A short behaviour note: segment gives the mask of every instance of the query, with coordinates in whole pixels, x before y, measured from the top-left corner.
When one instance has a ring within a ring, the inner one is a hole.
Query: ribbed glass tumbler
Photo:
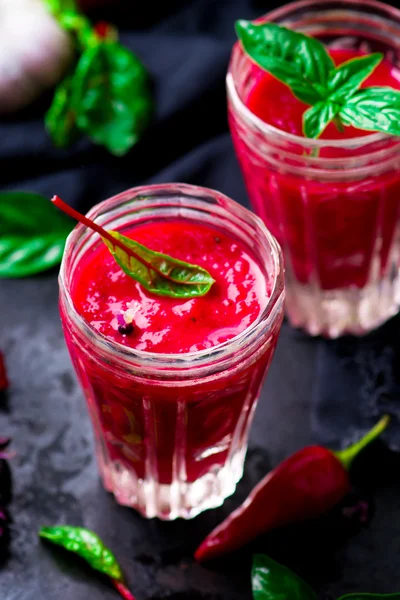
[[[99,469],[106,489],[113,493],[119,503],[133,507],[147,517],[157,517],[170,520],[178,517],[191,518],[205,509],[220,505],[233,491],[242,474],[249,430],[263,380],[273,355],[283,316],[283,270],[280,248],[260,219],[222,194],[202,188],[176,184],[133,189],[98,205],[90,211],[89,216],[108,229],[124,230],[138,224],[174,217],[209,224],[240,239],[252,252],[261,266],[270,295],[264,310],[250,326],[233,339],[210,349],[184,354],[156,354],[128,348],[104,337],[82,319],[75,309],[71,295],[71,285],[82,257],[100,243],[98,236],[78,224],[68,238],[60,274],[60,309],[65,336],[72,360],[86,397],[94,432]]]
[[[246,101],[254,83],[258,68],[246,57],[237,42],[233,49],[227,80],[230,128],[235,148],[253,207],[279,242],[284,252],[286,288],[286,310],[292,325],[306,329],[309,334],[336,337],[346,333],[358,335],[368,332],[397,312],[400,304],[399,255],[400,161],[400,140],[381,133],[373,133],[349,139],[313,140],[284,132],[264,122],[247,108]],[[400,12],[392,7],[370,0],[306,1],[290,4],[268,14],[260,20],[275,22],[320,39],[329,47],[355,49],[366,52],[380,51],[396,67],[400,67]]]

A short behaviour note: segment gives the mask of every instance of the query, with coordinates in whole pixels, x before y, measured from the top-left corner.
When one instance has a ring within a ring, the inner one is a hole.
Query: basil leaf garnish
[[[263,23],[259,24],[241,20],[236,22],[237,35],[250,59],[288,86],[296,97],[312,107],[303,114],[303,130],[305,137],[318,138],[332,120],[336,121],[341,132],[343,125],[351,125],[360,129],[385,132],[394,135],[400,135],[400,91],[387,87],[370,87],[359,91],[360,86],[371,75],[383,58],[383,54],[375,53],[351,59],[336,67],[326,48],[316,39],[280,26],[274,23]]]
[[[303,115],[303,130],[306,137],[313,138],[318,138],[325,129],[326,127],[339,112],[341,107],[337,104],[329,102],[327,103],[319,102],[307,110]]]
[[[396,135],[400,135],[400,92],[387,87],[373,87],[360,90],[350,98],[340,110],[340,117],[343,123],[347,125],[351,125],[360,129],[375,131],[380,131]]]
[[[334,67],[334,63],[321,42],[315,39],[279,26],[273,23],[257,24],[247,21],[241,20],[236,22],[236,31],[246,53],[259,65],[291,88],[294,95],[305,103],[312,104],[323,99],[327,80],[330,72]]]
[[[23,277],[39,273],[60,263],[62,256],[66,238],[72,228],[72,222],[63,215],[55,212],[47,199],[36,193],[12,192],[2,192],[0,196],[0,277],[9,278]]]
[[[123,244],[124,248],[118,245],[112,244],[109,239],[102,237],[104,242],[123,271],[141,284],[148,290],[158,295],[180,298],[203,296],[208,292],[215,281],[208,272],[201,267],[182,261],[152,250],[129,238],[115,231],[107,231],[117,240]]]
[[[254,600],[279,600],[283,599],[298,600],[316,600],[316,595],[308,584],[287,568],[271,559],[267,556],[258,554],[253,557],[252,576],[252,588]]]
[[[378,65],[383,60],[383,54],[379,53],[375,53],[369,55],[349,60],[341,64],[331,72],[328,80],[329,100],[338,102],[345,101],[349,98],[372,73]]]

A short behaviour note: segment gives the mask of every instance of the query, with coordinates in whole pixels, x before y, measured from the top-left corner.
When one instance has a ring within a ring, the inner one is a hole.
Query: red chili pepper
[[[0,350],[0,391],[4,391],[8,388],[9,384],[7,376],[6,368],[3,355]]]
[[[388,425],[390,418],[385,415],[359,442],[342,451],[334,452],[320,446],[306,447],[289,457],[259,482],[242,505],[232,513],[206,537],[195,552],[195,558],[199,561],[205,561],[238,549],[262,533],[285,526],[321,516],[332,508],[344,498],[351,488],[348,471],[354,459],[362,449],[378,436]]]

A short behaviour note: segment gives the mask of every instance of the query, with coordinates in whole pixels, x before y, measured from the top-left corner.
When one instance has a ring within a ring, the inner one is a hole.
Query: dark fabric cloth
[[[143,138],[125,157],[113,157],[100,147],[96,147],[87,140],[82,140],[67,151],[55,149],[44,129],[43,116],[53,94],[48,95],[28,109],[0,120],[0,186],[4,189],[15,189],[36,191],[49,195],[57,193],[68,202],[84,210],[96,203],[130,187],[151,183],[172,182],[185,182],[216,188],[243,203],[247,202],[244,187],[229,136],[226,115],[225,77],[232,45],[235,41],[234,22],[236,18],[253,18],[264,10],[249,0],[232,0],[218,3],[214,0],[176,1],[165,3],[133,3],[128,1],[93,15],[94,19],[104,18],[116,23],[120,31],[121,42],[138,55],[149,70],[152,78],[156,108],[155,118]]]
[[[232,45],[235,40],[233,25],[236,18],[253,18],[274,8],[282,3],[257,0],[177,0],[161,3],[127,1],[93,14],[94,19],[107,19],[119,26],[123,43],[141,58],[150,71],[153,83],[156,107],[155,118],[141,141],[123,158],[112,157],[103,149],[83,139],[67,151],[55,149],[44,129],[43,116],[51,99],[50,93],[27,110],[2,119],[0,123],[0,188],[36,191],[50,196],[56,193],[84,212],[98,202],[130,187],[152,183],[183,182],[207,186],[221,191],[243,204],[249,204],[228,131],[226,115],[225,77]],[[363,340],[344,339],[338,342],[315,341],[318,346],[312,422],[316,439],[326,444],[343,445],[373,422],[385,403],[390,402],[390,411],[398,411],[399,382],[396,378],[399,345],[400,321],[396,319],[379,331]],[[391,428],[390,443],[395,446],[396,428]]]

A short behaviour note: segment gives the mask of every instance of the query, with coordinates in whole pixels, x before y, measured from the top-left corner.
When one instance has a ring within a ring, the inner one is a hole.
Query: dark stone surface
[[[293,528],[265,536],[229,559],[201,567],[192,561],[191,554],[202,537],[238,503],[261,476],[289,453],[312,441],[310,433],[310,401],[313,379],[314,342],[284,325],[278,348],[255,419],[244,477],[236,493],[222,508],[205,513],[191,522],[162,523],[156,520],[146,521],[133,511],[116,505],[114,499],[102,489],[93,458],[92,435],[84,401],[75,379],[62,335],[58,314],[56,273],[30,279],[0,282],[0,347],[5,351],[12,388],[0,415],[0,433],[13,436],[17,456],[13,461],[14,497],[9,509],[13,517],[11,551],[0,572],[0,600],[76,600],[116,598],[116,592],[83,565],[64,553],[39,542],[37,532],[40,525],[58,523],[81,524],[95,530],[114,551],[120,561],[138,600],[184,599],[233,600],[250,599],[249,568],[252,551],[264,551],[289,565],[314,585],[322,598],[333,598],[350,591],[393,592],[400,589],[398,566],[400,522],[397,518],[400,501],[399,462],[397,456],[377,447],[372,449],[357,468],[355,475],[364,492],[376,495],[376,515],[368,528],[351,533],[335,513],[311,525]]]
[[[400,544],[400,461],[396,455],[375,447],[365,455],[355,475],[362,492],[375,497],[376,513],[370,527],[350,533],[335,513],[313,524],[267,535],[229,559],[205,566],[194,565],[190,555],[203,536],[229,512],[270,468],[295,450],[312,441],[310,424],[316,343],[285,326],[254,422],[245,473],[236,493],[222,508],[205,513],[191,522],[164,523],[144,520],[133,511],[119,506],[101,487],[93,458],[92,435],[83,397],[76,383],[62,335],[58,314],[56,272],[20,281],[0,281],[0,348],[5,352],[12,385],[7,404],[0,404],[0,435],[12,435],[17,456],[12,462],[14,497],[9,509],[13,517],[11,553],[0,569],[0,600],[111,600],[118,597],[109,585],[72,557],[38,542],[37,532],[40,525],[58,523],[81,524],[95,530],[114,551],[138,600],[250,600],[250,566],[252,551],[264,551],[298,571],[316,588],[320,599],[331,600],[350,591],[400,592],[399,556]],[[247,199],[227,128],[224,81],[230,50],[235,37],[232,24],[236,18],[251,18],[281,3],[277,0],[186,0],[173,0],[159,13],[152,3],[136,3],[133,12],[129,3],[129,17],[119,19],[123,42],[141,56],[151,73],[155,86],[156,116],[147,136],[125,158],[113,158],[84,139],[68,151],[55,150],[43,128],[43,114],[49,102],[48,96],[24,114],[13,115],[0,123],[0,187],[33,191],[49,195],[58,193],[83,211],[99,201],[136,184],[180,181],[214,187],[245,204]],[[141,5],[147,7],[145,18],[139,14]]]

